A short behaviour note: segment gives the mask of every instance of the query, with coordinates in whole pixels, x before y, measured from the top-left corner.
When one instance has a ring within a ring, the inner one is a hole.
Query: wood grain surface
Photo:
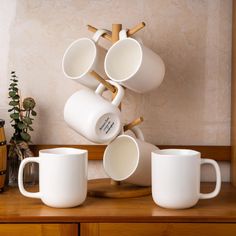
[[[26,222],[57,223],[71,223],[75,222],[88,223],[208,223],[214,223],[218,222],[225,223],[236,223],[236,189],[229,184],[224,183],[220,194],[215,198],[207,200],[200,200],[194,208],[182,210],[170,210],[158,207],[153,201],[151,196],[141,197],[137,198],[117,199],[103,198],[87,197],[86,201],[80,206],[68,209],[58,209],[45,206],[39,199],[27,198],[21,195],[17,188],[11,188],[7,190],[0,195],[0,223],[22,223]],[[203,184],[202,189],[205,193],[213,190],[214,184]]]
[[[167,236],[207,236],[211,235],[218,236],[236,236],[236,224],[225,224],[207,223],[209,224],[201,223],[141,223],[107,223],[81,223],[80,230],[81,236],[92,236],[90,235],[97,236],[156,236],[160,235]]]
[[[137,197],[146,196],[151,194],[151,187],[143,187],[123,182],[119,182],[115,181],[115,183],[111,183],[112,179],[111,181],[107,181],[107,179],[100,179],[98,183],[98,180],[89,180],[88,196],[97,197],[119,198],[130,198]]]
[[[76,224],[0,224],[0,235],[5,236],[78,236],[78,225]]]

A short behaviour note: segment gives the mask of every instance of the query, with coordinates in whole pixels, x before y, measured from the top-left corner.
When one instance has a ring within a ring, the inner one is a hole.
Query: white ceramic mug
[[[75,207],[81,204],[85,201],[87,193],[87,165],[88,159],[87,154],[87,150],[76,149],[74,148],[55,148],[53,149],[47,149],[39,151],[39,157],[33,157],[25,158],[21,163],[19,168],[18,177],[18,183],[20,192],[26,197],[37,198],[41,199],[43,203],[49,206],[59,208]],[[31,162],[35,162],[39,164],[39,192],[29,192],[25,190],[23,183],[23,171],[26,164]]]
[[[163,150],[158,150],[152,153],[152,196],[155,203],[162,207],[167,208],[179,209],[188,208],[193,206],[197,203],[199,199],[209,199],[217,196],[220,190],[221,186],[221,176],[219,167],[216,161],[209,159],[201,159],[201,154],[198,152],[193,150],[179,149],[165,149]],[[210,193],[200,193],[200,177],[201,173],[200,169],[202,164],[210,164],[214,167],[216,174],[216,186],[214,191]]]
[[[110,47],[106,55],[105,60],[105,71],[108,77],[112,80],[122,84],[124,86],[138,93],[143,93],[151,91],[158,87],[161,83],[164,77],[165,71],[165,67],[162,59],[154,52],[136,40],[127,36],[126,30],[122,30],[120,33],[120,40]]]
[[[88,38],[81,38],[71,43],[65,52],[62,61],[62,68],[64,75],[68,78],[78,82],[88,87],[93,89],[97,87],[99,83],[96,79],[91,76],[89,72],[94,70],[103,77],[105,77],[104,64],[104,59],[106,54],[106,50],[102,47],[98,45],[98,40],[103,34],[107,32],[106,30],[97,30],[94,35],[92,39]]]
[[[96,143],[104,143],[108,142],[112,140],[120,133],[121,129],[121,119],[120,117],[121,113],[118,107],[124,95],[124,89],[117,83],[112,81],[108,81],[117,88],[117,92],[114,99],[111,102],[102,97],[102,93],[103,93],[105,89],[104,85],[100,84],[95,92],[91,90],[87,89],[82,89],[73,94],[67,101],[64,108],[64,119],[69,126],[77,132],[89,140]]]
[[[107,175],[114,180],[119,181],[125,180],[127,182],[142,186],[151,186],[151,152],[159,149],[151,144],[144,141],[143,135],[140,129],[135,127],[131,130],[135,134],[136,138],[134,138],[126,134],[119,135],[114,141],[109,144],[105,150],[103,158],[103,163],[104,169]]]

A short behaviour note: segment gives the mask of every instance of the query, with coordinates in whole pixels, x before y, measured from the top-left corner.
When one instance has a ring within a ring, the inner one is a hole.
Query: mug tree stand
[[[88,185],[88,196],[98,197],[119,198],[139,197],[149,195],[151,194],[151,187],[143,187],[124,182],[116,181],[109,179],[97,179],[93,180],[89,180]],[[103,34],[102,37],[113,43],[113,44],[119,40],[119,33],[122,29],[122,24],[112,24],[112,32]],[[116,93],[116,88],[94,71],[90,74],[101,83],[109,90],[112,92],[114,97]],[[132,28],[127,31],[127,36],[131,36],[140,30],[145,27],[145,23],[141,21],[141,23]],[[123,127],[125,131],[139,124],[144,120],[140,117]],[[88,30],[94,32],[98,29],[88,24]],[[120,108],[121,110],[121,105]]]

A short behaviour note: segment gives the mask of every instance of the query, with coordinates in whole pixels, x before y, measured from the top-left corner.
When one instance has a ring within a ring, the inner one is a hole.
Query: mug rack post
[[[112,42],[113,44],[119,40],[119,33],[122,29],[122,24],[112,24]]]
[[[122,29],[122,24],[112,24],[112,42],[113,44],[117,42],[119,39],[119,33]],[[114,185],[119,185],[122,183],[119,181],[115,181],[111,179],[111,184]],[[116,96],[116,92],[114,93],[113,94],[112,99]],[[121,103],[119,107],[120,109],[121,111]]]
[[[90,181],[90,186],[87,193],[91,196],[106,197],[118,198],[137,197],[147,195],[151,193],[151,187],[142,187],[131,185],[125,183],[121,185],[120,181],[111,180],[109,185],[106,181],[100,180],[101,182],[99,188],[93,188],[93,181]],[[114,44],[119,40],[119,33],[122,29],[122,24],[112,24],[112,30],[111,34],[107,33],[103,34],[102,37],[108,40]],[[105,79],[100,76],[93,70],[90,74],[101,83],[109,90],[113,93],[113,98],[116,95],[116,91],[113,86],[108,83]],[[145,23],[143,21],[131,29],[127,30],[127,36],[131,36],[140,30],[145,27]],[[125,131],[139,124],[144,120],[141,116],[130,123],[124,126]],[[88,30],[94,32],[98,29],[88,24]],[[121,109],[121,105],[119,108]]]

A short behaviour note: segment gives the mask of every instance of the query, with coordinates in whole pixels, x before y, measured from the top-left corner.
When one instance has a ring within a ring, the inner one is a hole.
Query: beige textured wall
[[[148,94],[140,95],[127,91],[123,104],[123,121],[128,122],[142,114],[145,120],[141,127],[148,141],[157,144],[230,145],[230,92],[231,54],[232,0],[226,0],[102,0],[10,0],[1,0],[0,5],[0,94],[0,117],[9,121],[7,111],[8,107],[7,88],[9,81],[9,71],[15,70],[21,80],[22,95],[32,96],[36,99],[38,116],[34,125],[33,142],[38,144],[42,143],[53,144],[84,144],[89,142],[69,128],[63,120],[63,107],[66,100],[71,94],[82,86],[64,78],[61,68],[62,55],[69,44],[77,38],[92,35],[86,28],[86,24],[91,24],[97,27],[110,28],[112,23],[118,22],[123,23],[124,27],[131,27],[142,21],[148,25],[137,36],[141,37],[144,43],[162,57],[166,65],[166,75],[163,83],[159,88]],[[7,137],[9,138],[12,132],[8,122],[6,128]],[[103,40],[103,45],[110,45]]]

